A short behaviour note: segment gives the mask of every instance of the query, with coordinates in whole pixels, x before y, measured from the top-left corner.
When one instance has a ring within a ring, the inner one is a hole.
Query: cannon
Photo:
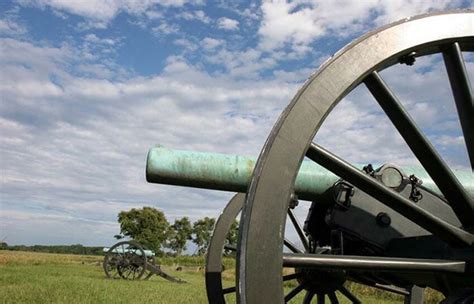
[[[135,241],[121,241],[108,248],[106,247],[102,249],[105,253],[103,264],[103,268],[105,273],[108,278],[113,279],[138,280],[142,279],[147,280],[153,275],[157,275],[169,281],[179,283],[185,283],[185,281],[170,275],[163,271],[160,266],[156,264],[156,258],[154,252],[145,248],[143,245]]]
[[[345,282],[349,281],[405,295],[406,303],[423,303],[423,287],[435,288],[446,296],[444,303],[474,303],[474,297],[474,148],[474,111],[472,90],[462,53],[474,51],[474,11],[466,11],[429,14],[405,19],[368,33],[346,46],[327,61],[309,78],[280,116],[266,141],[258,159],[152,148],[148,154],[146,174],[149,182],[240,192],[227,205],[217,222],[207,255],[206,286],[210,303],[225,303],[225,295],[235,292],[238,303],[285,303],[301,297],[302,303],[324,303],[327,298],[332,304],[338,303],[341,296],[353,303],[361,303],[360,299],[347,288]],[[471,171],[459,172],[449,167],[385,81],[380,72],[399,64],[415,66],[417,58],[440,53],[446,69],[471,167]],[[315,137],[326,118],[341,99],[360,86],[366,87],[421,164],[421,168],[404,168],[389,162],[382,164],[352,164],[319,145]],[[221,278],[221,259],[225,236],[240,211],[241,215],[237,246],[225,247],[237,251],[236,286],[223,288]],[[300,244],[295,244],[285,234],[287,219],[296,232]],[[311,201],[302,225],[297,213],[301,201]],[[291,279],[297,286],[288,291],[283,283]],[[294,270],[290,273],[283,272],[284,268]]]

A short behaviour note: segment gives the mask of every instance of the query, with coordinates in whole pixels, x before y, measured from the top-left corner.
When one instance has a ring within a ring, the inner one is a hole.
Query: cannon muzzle
[[[174,185],[235,192],[246,192],[257,160],[251,157],[236,155],[198,152],[168,149],[161,146],[158,146],[149,150],[146,169],[146,178],[148,182],[154,183]],[[299,199],[308,200],[315,200],[338,181],[339,177],[326,169],[311,161],[303,161],[295,182],[295,192]],[[414,174],[419,179],[423,180],[423,186],[439,194],[441,193],[425,171],[418,167],[403,167],[403,172],[408,175]],[[457,177],[471,195],[474,195],[474,180],[471,172],[455,171]]]

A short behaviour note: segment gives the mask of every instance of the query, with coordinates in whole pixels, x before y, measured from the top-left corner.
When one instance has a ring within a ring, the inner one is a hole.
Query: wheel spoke
[[[137,278],[139,276],[140,272],[140,268],[135,268],[134,270],[133,279]]]
[[[333,292],[329,293],[328,292],[328,296],[330,300],[331,304],[339,304],[339,302],[335,293]]]
[[[301,250],[296,247],[296,245],[287,239],[284,239],[284,245],[290,250],[294,253],[304,253]]]
[[[120,277],[120,273],[118,269],[119,268],[116,268],[115,271],[116,271],[113,276],[114,279],[118,277]],[[116,266],[118,267],[120,266]]]
[[[378,73],[374,71],[364,79],[364,83],[397,129],[417,158],[421,163],[445,197],[449,202],[459,219],[465,227],[474,226],[474,203],[447,165],[439,155],[426,137],[417,126],[396,97],[383,80]],[[472,116],[468,118],[472,121]]]
[[[127,271],[126,279],[130,279],[129,278],[132,272],[131,266],[128,266],[127,269],[128,273]]]
[[[134,279],[134,275],[135,271],[136,268],[134,266],[130,266],[129,269],[129,277],[131,277],[131,279]]]
[[[231,251],[236,252],[237,250],[236,246],[230,245],[226,245],[228,244],[224,245],[224,249],[227,250]]]
[[[295,279],[299,277],[299,274],[297,273],[292,274],[283,276],[283,281],[286,281]]]
[[[300,292],[304,289],[304,285],[302,284],[301,284],[288,293],[285,297],[285,303],[287,303],[289,301],[294,297]]]
[[[132,267],[131,270],[131,279],[134,280],[136,276],[137,269],[136,267]]]
[[[225,294],[232,293],[236,291],[236,287],[234,285],[233,287],[225,288],[222,290],[223,294]]]
[[[471,234],[448,223],[440,219],[434,215],[418,206],[408,199],[393,191],[366,174],[340,158],[312,142],[306,154],[307,157],[344,179],[389,207],[405,216],[407,218],[451,244],[459,246],[469,246],[474,243],[474,236]]]
[[[317,303],[320,304],[324,304],[325,302],[325,294],[323,293],[318,293],[317,296]]]
[[[307,291],[303,300],[303,304],[310,304],[315,294],[315,293],[308,291]]]
[[[361,302],[358,298],[349,291],[345,286],[341,286],[338,290],[348,299],[354,304],[360,304]]]
[[[309,252],[310,250],[309,246],[309,242],[298,220],[291,209],[288,209],[288,214],[293,225],[300,238],[301,241],[306,251]]]
[[[450,83],[457,109],[458,114],[462,129],[471,165],[471,168],[474,172],[474,120],[471,118],[474,117],[474,110],[472,90],[459,44],[455,42],[443,51],[443,56]]]

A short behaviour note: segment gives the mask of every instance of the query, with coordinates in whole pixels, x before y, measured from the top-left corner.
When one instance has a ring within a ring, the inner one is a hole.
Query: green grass
[[[76,256],[0,251],[0,303],[151,303],[207,303],[206,298],[203,271],[191,270],[177,272],[171,271],[170,267],[163,267],[167,272],[187,281],[187,284],[180,284],[172,283],[158,277],[154,276],[148,281],[131,281],[106,279],[101,265],[102,257]]]
[[[180,259],[163,260],[163,269],[167,272],[188,282],[184,284],[172,283],[154,275],[149,281],[131,281],[106,279],[102,269],[102,257],[10,251],[0,251],[0,303],[136,303],[207,303],[204,279],[204,273],[200,259],[195,259],[188,257]],[[363,303],[379,304],[404,303],[400,297],[388,297],[375,293],[369,289],[358,289],[357,293]],[[233,270],[226,271],[225,276],[224,286],[233,286]],[[177,264],[190,266],[178,272],[174,270]],[[301,303],[303,296],[302,292],[292,303]],[[227,299],[230,304],[236,302],[233,295]],[[291,284],[285,286],[288,291],[293,288]],[[342,303],[350,303],[341,297]],[[231,265],[231,260],[227,260],[226,264]]]

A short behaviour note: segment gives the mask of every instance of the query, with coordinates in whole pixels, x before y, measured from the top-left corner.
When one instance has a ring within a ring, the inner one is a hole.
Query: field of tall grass
[[[103,257],[14,251],[0,251],[0,303],[128,303],[207,303],[204,278],[204,259],[192,257],[170,258],[160,260],[164,270],[170,274],[185,280],[186,284],[173,283],[156,276],[147,281],[130,281],[106,279],[102,269],[102,261]],[[387,304],[404,302],[401,297],[355,285],[349,287],[359,296],[364,303],[380,303]],[[233,261],[227,258],[224,263],[227,269],[224,273],[224,286],[232,286],[234,278]],[[302,303],[302,293],[290,303]],[[433,293],[437,298],[431,297],[430,303],[436,303],[440,300],[439,295]],[[234,295],[229,295],[228,302],[232,304],[235,300]],[[177,265],[184,266],[182,271],[176,271]],[[285,286],[289,290],[294,286],[290,284]],[[341,303],[350,303],[341,297]]]

